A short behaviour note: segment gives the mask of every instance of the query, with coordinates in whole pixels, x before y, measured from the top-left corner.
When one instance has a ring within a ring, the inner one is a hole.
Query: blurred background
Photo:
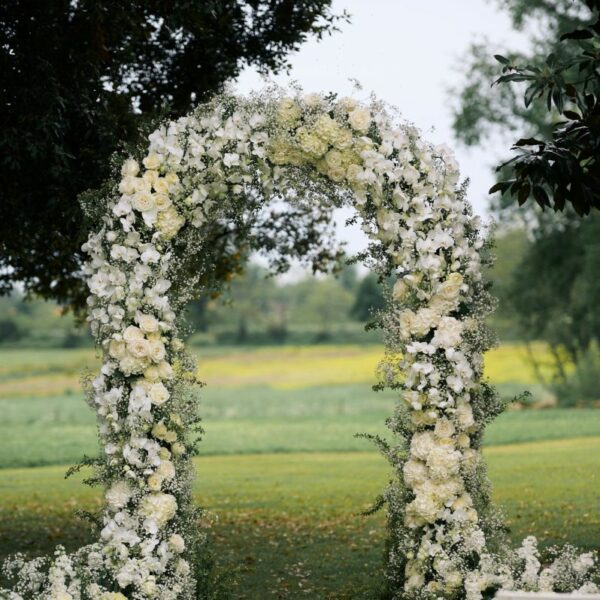
[[[396,106],[432,140],[455,147],[476,213],[494,224],[496,262],[487,274],[500,305],[490,320],[500,343],[486,356],[486,375],[510,402],[508,411],[489,427],[485,445],[497,501],[505,507],[512,536],[535,533],[545,545],[567,540],[587,548],[599,548],[600,350],[600,220],[594,186],[561,203],[543,190],[515,188],[513,194],[488,194],[489,187],[516,176],[508,167],[494,168],[515,155],[510,146],[520,138],[551,139],[562,116],[559,94],[536,103],[523,97],[535,82],[523,79],[492,86],[506,64],[546,66],[548,54],[567,62],[595,39],[581,36],[570,45],[559,39],[563,33],[583,28],[597,16],[595,3],[571,0],[465,0],[458,3],[339,0],[186,2],[158,3],[52,2],[0,5],[4,110],[0,132],[3,178],[0,225],[0,558],[17,550],[35,554],[61,543],[73,548],[91,535],[72,510],[98,507],[99,491],[81,486],[81,476],[63,481],[64,468],[97,451],[94,415],[82,399],[81,374],[100,365],[84,320],[85,285],[80,270],[86,226],[76,198],[106,179],[116,152],[123,152],[161,118],[178,115],[228,85],[242,94],[261,87],[265,76],[285,86],[297,81],[307,92],[328,91],[367,99],[371,93]],[[189,349],[198,357],[198,374],[206,384],[199,401],[205,432],[198,463],[197,496],[210,513],[205,525],[212,530],[224,569],[235,571],[234,598],[366,598],[383,553],[383,516],[358,517],[387,482],[386,464],[357,433],[383,434],[396,399],[393,394],[372,392],[382,348],[379,331],[364,331],[364,324],[383,303],[382,286],[364,267],[345,263],[337,273],[316,276],[296,263],[285,275],[270,276],[264,257],[235,255],[222,263],[222,292],[196,300],[186,310]],[[338,236],[350,257],[367,244],[359,228],[346,225],[347,212],[335,213]]]

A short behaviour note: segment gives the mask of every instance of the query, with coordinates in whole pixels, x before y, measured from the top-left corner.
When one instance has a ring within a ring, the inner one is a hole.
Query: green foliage
[[[372,276],[359,279],[353,267],[342,269],[338,276],[329,275],[319,278],[304,276],[297,280],[283,283],[270,276],[268,270],[253,263],[248,263],[243,271],[233,278],[222,295],[210,300],[201,299],[188,305],[188,322],[191,331],[200,331],[203,343],[234,344],[312,343],[331,342],[339,343],[376,341],[378,336],[365,334],[362,327],[353,321],[352,309],[358,301],[364,281]]]
[[[499,181],[489,192],[501,192],[523,204],[531,197],[542,207],[552,206],[556,210],[563,210],[569,202],[578,214],[587,214],[592,207],[600,207],[600,169],[596,160],[600,143],[599,110],[597,101],[600,91],[598,34],[600,30],[596,0],[571,0],[536,1],[516,0],[498,3],[510,12],[515,27],[526,30],[531,43],[531,49],[528,53],[508,52],[499,53],[488,45],[476,45],[471,48],[465,71],[469,75],[461,90],[453,90],[460,98],[455,110],[454,128],[458,138],[470,145],[476,144],[495,131],[521,131],[521,139],[514,145],[517,155],[497,168]],[[500,78],[492,55],[503,66]],[[501,84],[518,84],[489,87],[494,79]]]
[[[600,245],[600,215],[593,213],[582,221],[572,214],[566,214],[548,226],[541,223],[535,232],[535,237],[524,253],[521,262],[514,272],[508,300],[519,320],[519,327],[528,340],[544,340],[550,347],[554,366],[551,377],[544,382],[554,389],[560,402],[566,405],[590,403],[598,399],[592,381],[599,371],[598,367],[596,343],[600,336],[600,319],[596,308],[600,302]],[[574,364],[574,372],[569,368]]]
[[[351,315],[358,320],[365,321],[372,319],[375,311],[383,309],[385,305],[385,299],[382,290],[382,286],[378,281],[378,277],[372,273],[362,279],[358,288],[355,300],[351,310]]]
[[[0,8],[0,70],[2,77],[1,175],[4,182],[0,214],[0,293],[8,294],[16,281],[24,282],[27,291],[82,307],[87,293],[79,270],[83,259],[80,248],[86,232],[77,196],[88,189],[98,187],[111,173],[111,156],[125,144],[131,146],[150,122],[187,113],[192,105],[221,90],[225,82],[238,75],[244,64],[254,65],[263,71],[277,71],[287,66],[286,56],[311,36],[319,38],[335,30],[337,24],[348,16],[333,13],[330,0],[257,0],[139,2],[49,0],[45,2],[3,2]],[[220,264],[223,276],[236,268],[230,264]]]
[[[64,315],[60,307],[53,302],[46,302],[39,300],[26,301],[18,293],[11,296],[0,297],[0,345],[14,347],[36,347],[75,348],[93,345],[86,328],[79,327],[72,316]]]
[[[584,351],[578,361],[574,370],[566,374],[565,377],[555,382],[552,387],[560,401],[561,406],[570,407],[593,406],[598,407],[600,404],[600,392],[598,382],[598,375],[600,372],[600,352],[596,342]]]
[[[493,252],[495,259],[487,274],[488,279],[492,282],[492,293],[498,300],[498,306],[489,318],[489,322],[492,328],[497,332],[499,339],[503,342],[520,339],[523,335],[517,315],[512,304],[512,289],[514,273],[529,245],[526,232],[523,228],[512,228],[496,235]]]
[[[556,210],[563,210],[568,201],[579,215],[588,214],[592,208],[600,208],[600,165],[597,158],[600,146],[600,47],[588,38],[596,38],[600,33],[600,16],[592,27],[573,31],[560,37],[563,43],[570,42],[579,46],[579,52],[573,57],[561,60],[554,54],[548,55],[543,67],[513,65],[509,59],[499,55],[495,57],[503,66],[503,74],[495,83],[527,82],[523,103],[527,109],[534,102],[544,101],[548,111],[556,110],[563,120],[555,124],[550,141],[545,141],[531,137],[518,140],[513,148],[518,154],[497,168],[499,172],[508,171],[511,179],[499,182],[492,187],[490,192],[510,193],[522,205],[532,196],[541,208],[552,207]]]

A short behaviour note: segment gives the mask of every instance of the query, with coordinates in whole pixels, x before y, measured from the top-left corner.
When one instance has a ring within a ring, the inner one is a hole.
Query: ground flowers
[[[276,201],[329,201],[354,205],[371,240],[368,259],[378,274],[395,278],[386,312],[380,316],[387,335],[388,354],[382,365],[383,383],[401,391],[398,409],[389,423],[397,441],[386,450],[397,476],[385,495],[390,516],[389,587],[394,598],[478,598],[498,587],[552,588],[571,578],[583,592],[594,588],[586,578],[595,561],[589,556],[564,555],[554,567],[543,570],[531,540],[513,557],[516,569],[489,549],[498,525],[489,509],[479,447],[484,423],[502,407],[482,380],[482,354],[489,344],[482,322],[491,305],[480,275],[487,247],[464,196],[455,159],[447,148],[426,143],[414,127],[397,123],[382,103],[363,105],[350,98],[296,94],[292,96],[273,90],[247,99],[224,95],[151,133],[146,150],[126,159],[86,244],[89,324],[104,357],[101,372],[90,384],[90,401],[96,411],[103,452],[98,472],[106,487],[99,542],[68,556],[60,548],[53,559],[28,562],[18,557],[5,566],[17,582],[4,598],[58,600],[170,600],[203,597],[191,574],[192,550],[198,536],[192,510],[188,431],[196,418],[193,405],[182,391],[182,383],[192,376],[178,333],[177,315],[185,300],[197,294],[194,258],[208,252],[204,233],[210,224],[251,223],[260,208]]]

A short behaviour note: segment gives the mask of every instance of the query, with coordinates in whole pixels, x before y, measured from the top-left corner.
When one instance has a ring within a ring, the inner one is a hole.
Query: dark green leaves
[[[495,59],[503,65],[502,74],[494,83],[499,84],[527,83],[522,96],[525,108],[530,111],[546,110],[554,124],[548,139],[526,137],[518,140],[514,145],[515,156],[498,167],[497,171],[510,178],[505,181],[501,181],[490,189],[490,193],[510,194],[521,206],[531,198],[542,208],[551,207],[555,210],[563,210],[569,202],[579,215],[587,215],[593,208],[600,209],[600,110],[598,99],[600,95],[600,50],[597,39],[600,32],[599,20],[591,26],[574,30],[562,36],[554,51],[538,66],[514,64],[502,55],[495,55]]]
[[[264,72],[285,69],[288,55],[311,36],[318,38],[333,31],[348,15],[333,12],[330,0],[175,0],[171,2],[105,0],[98,2],[47,0],[40,2],[0,2],[0,92],[2,108],[0,127],[0,171],[3,184],[0,206],[0,294],[9,293],[17,281],[30,292],[83,308],[87,290],[81,271],[83,258],[80,248],[87,234],[77,195],[98,187],[111,173],[111,156],[124,148],[136,147],[145,124],[185,114],[195,104],[220,91],[226,81],[235,78],[244,64],[252,64]],[[227,272],[225,263],[216,266],[218,272]]]

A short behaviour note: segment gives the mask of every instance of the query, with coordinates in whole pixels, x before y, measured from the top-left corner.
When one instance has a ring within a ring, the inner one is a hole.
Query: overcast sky
[[[334,0],[333,6],[335,13],[346,9],[351,15],[351,23],[342,26],[341,31],[319,42],[310,40],[291,56],[292,69],[289,76],[284,75],[273,78],[281,85],[296,79],[306,92],[331,91],[344,95],[356,95],[350,79],[357,79],[363,86],[363,97],[375,92],[377,96],[398,107],[405,118],[420,127],[427,138],[436,143],[444,142],[455,148],[463,176],[471,177],[470,200],[478,213],[485,214],[487,203],[487,191],[493,182],[490,166],[499,155],[506,154],[506,147],[497,141],[490,141],[486,147],[468,150],[457,144],[453,137],[449,101],[446,91],[459,77],[460,59],[471,42],[486,37],[501,49],[507,45],[520,46],[524,43],[520,35],[512,31],[508,17],[487,0]],[[245,69],[237,83],[238,92],[244,93],[262,87],[263,82],[253,69]],[[364,237],[358,229],[349,230],[343,226],[344,215],[338,217],[340,237],[348,241],[350,250],[358,250],[364,243]]]

